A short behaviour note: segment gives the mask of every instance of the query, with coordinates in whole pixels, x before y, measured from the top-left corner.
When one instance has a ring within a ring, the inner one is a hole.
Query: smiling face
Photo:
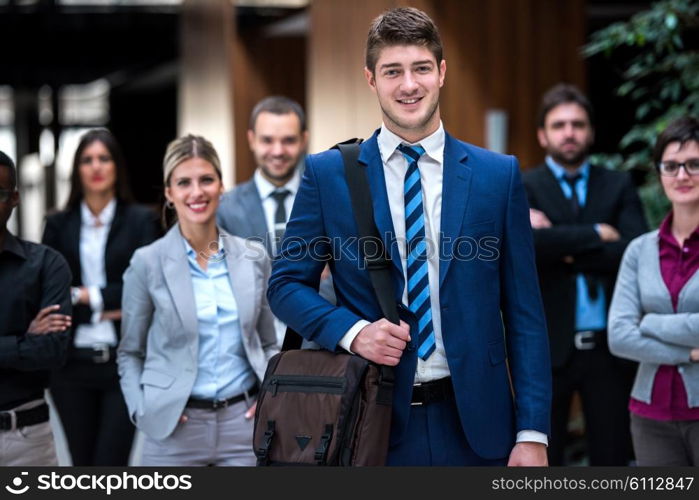
[[[666,195],[673,205],[673,207],[687,205],[699,208],[699,175],[689,175],[684,167],[678,170],[676,177],[660,175],[660,180],[663,188]],[[661,159],[662,162],[672,162],[683,163],[691,159],[699,159],[699,144],[695,141],[689,141],[683,144],[679,142],[671,142],[666,146]]]
[[[202,225],[215,224],[215,218],[220,196],[223,192],[223,185],[220,177],[213,165],[202,158],[194,157],[182,162],[174,168],[170,176],[168,185],[165,189],[166,198],[174,205],[180,225],[185,229],[194,225]]]
[[[437,130],[440,122],[439,101],[440,89],[443,85],[446,71],[446,62],[437,63],[434,55],[427,47],[416,45],[395,45],[382,48],[374,69],[365,68],[365,75],[370,86],[377,96],[386,127],[394,133],[409,142],[417,142]]]
[[[87,146],[82,152],[79,159],[79,171],[80,181],[85,195],[96,194],[114,194],[116,181],[116,166],[111,154],[105,145],[100,140],[95,140]]]
[[[558,164],[570,168],[577,168],[585,161],[594,138],[594,134],[587,111],[579,104],[572,102],[560,104],[552,108],[546,115],[543,127],[538,129],[538,139],[541,146]]]
[[[255,121],[254,130],[248,130],[248,139],[250,148],[263,176],[272,183],[280,186],[284,184],[291,178],[298,163],[305,150],[307,139],[307,132],[302,132],[300,118],[294,112],[279,114],[263,111],[257,117]]]

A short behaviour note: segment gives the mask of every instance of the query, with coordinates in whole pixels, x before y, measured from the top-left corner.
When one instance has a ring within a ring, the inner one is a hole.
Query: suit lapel
[[[108,273],[109,267],[107,263],[111,254],[113,245],[115,245],[127,243],[116,237],[118,236],[124,222],[124,211],[125,207],[122,203],[117,201],[114,216],[112,220],[107,238],[105,249],[105,272]],[[125,235],[126,236],[130,235],[128,231]]]
[[[80,204],[76,208],[72,209],[69,213],[64,235],[68,243],[67,248],[69,249],[70,255],[67,259],[70,264],[73,275],[73,284],[82,284],[82,280],[80,260],[80,241],[81,219]]]
[[[470,191],[472,172],[472,167],[467,165],[468,157],[466,149],[448,134],[445,134],[445,142],[443,168],[442,196],[441,222],[439,247],[440,249],[439,278],[440,287],[443,282],[452,259],[452,247],[455,240],[461,236],[461,226],[470,198]]]
[[[253,329],[248,327],[252,319],[252,315],[254,310],[253,303],[256,292],[257,283],[253,274],[253,266],[243,259],[243,253],[233,240],[233,237],[221,231],[224,248],[229,280],[234,297],[236,302],[241,330],[243,336],[247,337],[251,334]]]
[[[379,152],[377,139],[378,131],[363,144],[360,153],[359,162],[367,166],[367,175],[371,192],[374,216],[376,225],[392,263],[394,272],[394,277],[398,284],[396,288],[396,298],[400,303],[404,286],[404,277],[398,243],[395,238],[395,231],[393,226],[387,192],[382,160]]]
[[[166,282],[178,314],[187,334],[196,337],[198,332],[196,305],[188,260],[178,223],[169,230],[164,239],[164,251],[161,257]]]
[[[544,169],[542,177],[543,190],[546,195],[545,195],[555,206],[555,213],[563,215],[562,219],[566,221],[575,221],[577,218],[573,211],[570,200],[565,197],[558,180],[548,166],[544,165]]]
[[[245,189],[241,194],[241,201],[244,211],[241,217],[249,222],[251,230],[251,233],[262,238],[267,251],[271,256],[271,244],[269,236],[270,234],[260,196],[253,179],[251,179]]]
[[[605,194],[605,190],[600,178],[600,171],[594,167],[590,166],[585,202],[581,214],[581,220],[587,220],[597,207],[605,206],[601,199]]]

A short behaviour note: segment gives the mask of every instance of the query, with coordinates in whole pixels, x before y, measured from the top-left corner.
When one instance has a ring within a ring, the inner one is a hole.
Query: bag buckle
[[[319,445],[315,452],[314,457],[318,465],[322,465],[326,462],[328,450],[333,431],[333,424],[326,424],[324,433],[321,437]]]
[[[261,445],[256,451],[256,454],[258,458],[257,465],[260,466],[267,465],[269,458],[269,451],[271,444],[275,431],[275,421],[267,421],[267,429],[264,434]]]

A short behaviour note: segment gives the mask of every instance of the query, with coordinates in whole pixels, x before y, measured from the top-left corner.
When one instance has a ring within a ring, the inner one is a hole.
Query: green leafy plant
[[[636,14],[627,21],[613,24],[592,34],[589,42],[581,49],[586,58],[599,54],[609,57],[613,54],[627,55],[622,72],[623,83],[615,90],[619,98],[630,99],[635,105],[635,124],[628,130],[619,143],[619,153],[596,155],[594,160],[610,168],[647,171],[646,181],[639,191],[649,221],[653,227],[657,226],[669,208],[669,203],[663,194],[652,164],[652,150],[658,134],[663,131],[669,122],[678,117],[688,115],[699,116],[699,51],[687,45],[689,34],[693,32],[695,37],[699,23],[699,3],[694,0],[665,0],[653,4],[650,9]]]

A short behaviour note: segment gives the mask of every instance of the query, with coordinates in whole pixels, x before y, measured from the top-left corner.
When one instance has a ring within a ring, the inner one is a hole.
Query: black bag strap
[[[395,324],[399,324],[400,320],[394,296],[394,285],[391,270],[391,263],[374,220],[372,198],[365,168],[358,161],[362,139],[355,138],[336,144],[333,148],[339,150],[342,156],[353,209],[359,233],[360,250],[369,273],[373,288],[380,305],[382,312],[387,319]],[[300,349],[303,339],[299,334],[288,328],[283,341],[282,351]],[[383,370],[388,367],[382,366],[382,378],[388,384],[392,384],[393,380],[392,371]]]
[[[361,139],[353,139],[336,145],[343,157],[346,177],[359,234],[360,250],[369,273],[375,294],[379,302],[382,312],[387,319],[398,325],[400,321],[394,294],[394,283],[391,268],[391,263],[374,219],[372,198],[365,167],[358,162]]]

